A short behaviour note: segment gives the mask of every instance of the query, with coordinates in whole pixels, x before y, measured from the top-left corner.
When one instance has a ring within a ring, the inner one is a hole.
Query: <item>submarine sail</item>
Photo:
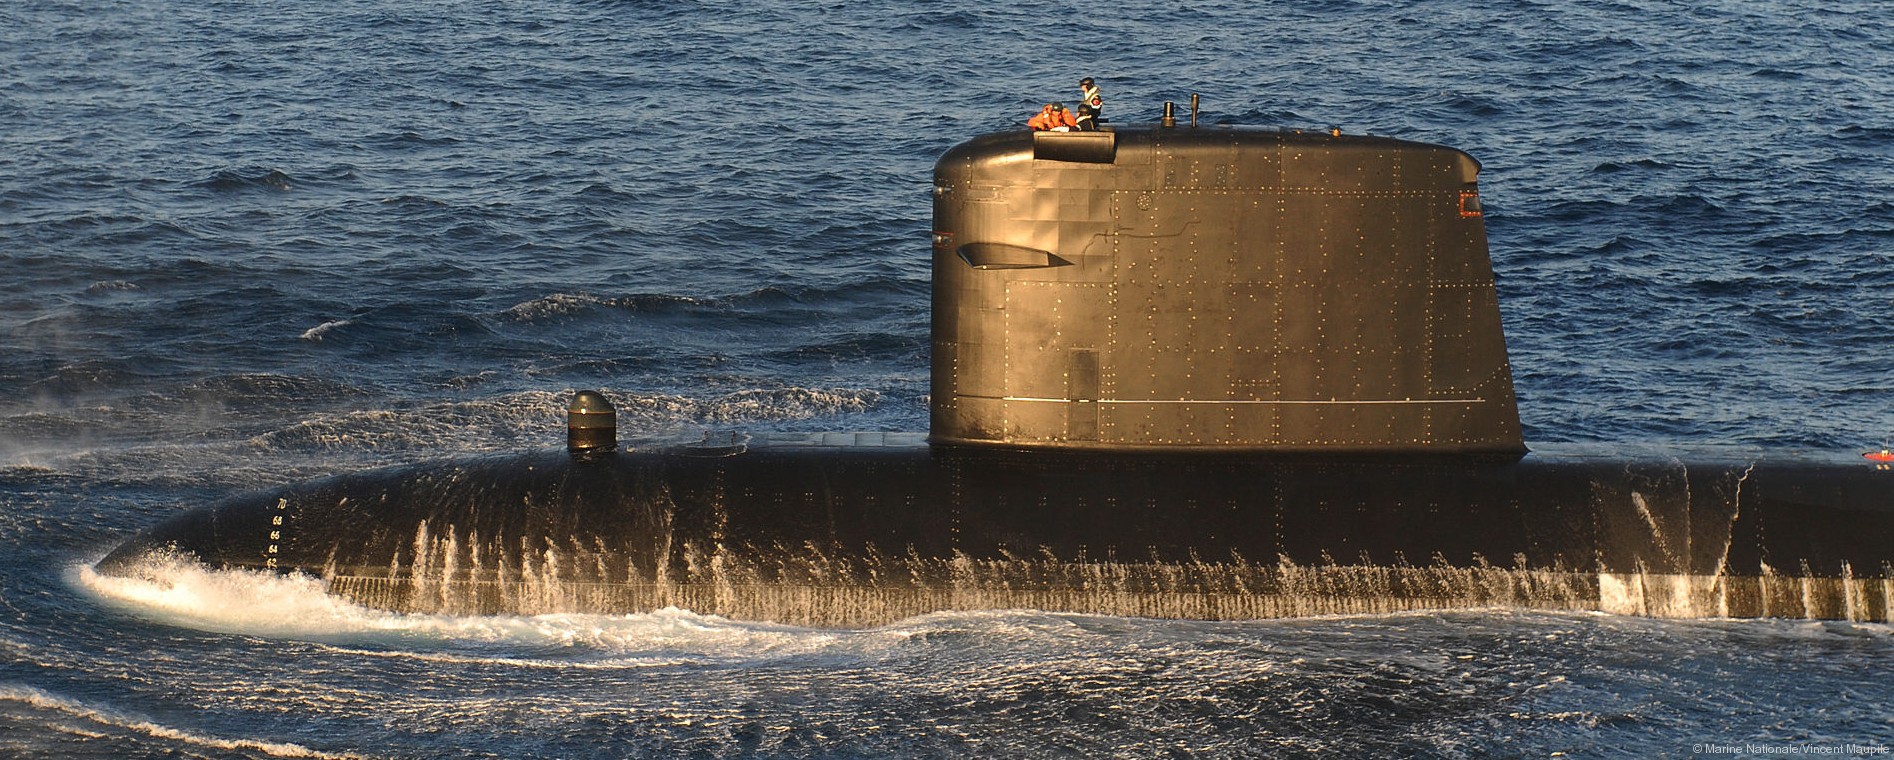
[[[874,625],[929,611],[1010,608],[1195,619],[1232,619],[1476,606],[1587,609],[1646,615],[1894,619],[1894,475],[1850,455],[1656,451],[1523,445],[1479,200],[1478,162],[1454,148],[1383,138],[1240,129],[1152,126],[1086,133],[1001,132],[949,149],[935,168],[931,424],[928,433],[760,434],[729,445],[618,449],[608,398],[590,391],[573,398],[568,449],[469,458],[342,475],[241,496],[181,515],[135,536],[97,563],[99,571],[127,576],[179,559],[229,569],[305,573],[323,579],[331,593],[386,610],[459,613],[636,612],[674,606],[730,617],[822,626]]]
[[[979,138],[952,149],[936,165],[933,276],[933,441],[1066,448],[1239,449],[1282,452],[1407,451],[1519,454],[1524,452],[1478,196],[1478,162],[1456,149],[1384,138],[1228,129],[1157,129],[1114,132],[1006,133]],[[1101,145],[1087,153],[1067,143]]]

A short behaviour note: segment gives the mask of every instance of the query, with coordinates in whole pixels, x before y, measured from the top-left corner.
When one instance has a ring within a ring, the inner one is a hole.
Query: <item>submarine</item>
[[[929,432],[735,433],[687,445],[620,447],[610,398],[593,390],[571,396],[564,448],[468,457],[347,474],[242,495],[183,513],[133,536],[94,565],[103,574],[138,577],[182,561],[221,570],[313,575],[332,594],[375,609],[443,614],[638,613],[674,606],[735,619],[834,627],[871,626],[930,612],[1024,608],[1104,615],[1220,620],[1464,608],[1595,610],[1628,615],[1894,621],[1894,472],[1856,454],[1524,445],[1501,323],[1474,157],[1450,147],[1376,136],[1179,123],[1169,103],[1162,121],[1089,132],[994,132],[951,147],[934,165]]]

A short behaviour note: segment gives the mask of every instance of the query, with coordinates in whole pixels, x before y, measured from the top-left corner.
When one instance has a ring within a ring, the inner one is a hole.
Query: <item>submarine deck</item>
[[[1743,465],[1764,462],[1773,464],[1888,469],[1856,452],[1829,450],[1783,450],[1736,444],[1695,444],[1683,449],[1658,442],[1630,443],[1608,442],[1555,442],[1529,445],[1529,451],[1522,457],[1484,455],[1353,452],[1310,453],[1305,451],[1275,452],[1250,448],[1206,449],[1189,451],[1133,450],[1137,455],[1194,460],[1213,459],[1364,462],[1386,461],[1455,463],[1500,462],[1546,463],[1671,462],[1705,465]],[[662,453],[729,455],[749,450],[885,450],[930,448],[929,434],[909,431],[763,432],[725,431],[696,442],[657,445],[646,450]],[[1126,449],[1047,449],[999,444],[934,443],[930,446],[944,451],[1080,455],[1123,455]],[[1888,470],[1889,481],[1894,483],[1894,470]]]

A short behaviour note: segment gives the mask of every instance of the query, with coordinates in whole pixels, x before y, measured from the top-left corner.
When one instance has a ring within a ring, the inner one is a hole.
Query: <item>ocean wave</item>
[[[1836,130],[1836,136],[1841,139],[1864,144],[1869,147],[1882,147],[1894,144],[1894,127],[1879,126],[1849,125]]]
[[[290,175],[278,169],[263,167],[246,167],[242,168],[220,170],[193,184],[199,188],[219,192],[228,192],[257,189],[279,192],[287,192],[293,189],[295,181]]]
[[[142,287],[136,283],[125,280],[110,280],[96,282],[86,288],[86,293],[90,295],[120,291],[138,290]]]
[[[66,717],[61,725],[46,725],[48,731],[73,734],[86,739],[102,739],[116,732],[213,751],[227,752],[260,753],[273,757],[300,758],[356,758],[360,755],[322,752],[298,744],[254,739],[230,739],[168,726],[148,718],[93,705],[28,685],[16,683],[0,683],[0,702],[11,702]],[[15,723],[10,726],[12,731],[29,731],[26,725]],[[95,727],[90,729],[69,722],[73,718]],[[154,754],[170,755],[174,752],[148,748]],[[18,749],[22,746],[9,741],[6,745]]]
[[[306,330],[299,336],[299,340],[310,341],[321,341],[331,331],[354,324],[353,320],[347,319],[340,319],[326,322]]]
[[[275,409],[282,404],[301,404],[334,402],[360,397],[364,390],[344,381],[327,377],[251,372],[209,376],[186,383],[178,388],[174,397],[158,394],[148,397],[150,405],[164,408],[168,397],[196,402],[211,400],[227,407],[245,407]]]
[[[1611,160],[1602,162],[1593,167],[1592,172],[1598,174],[1612,174],[1637,170],[1658,171],[1674,168],[1671,164],[1652,158],[1641,158],[1629,160]]]
[[[565,410],[572,391],[520,391],[482,399],[426,402],[377,408],[334,409],[334,402],[363,398],[358,388],[316,380],[258,375],[207,379],[171,396],[123,399],[104,405],[23,407],[0,416],[0,471],[22,476],[104,477],[118,482],[194,488],[252,488],[344,470],[457,455],[564,445]],[[868,389],[788,387],[740,390],[702,396],[604,390],[618,410],[620,436],[629,445],[665,445],[701,439],[707,427],[754,426],[768,428],[869,412],[882,406],[883,393]]]
[[[384,206],[402,209],[429,210],[436,211],[450,208],[450,204],[445,201],[429,196],[413,194],[404,194],[384,198],[379,202]]]
[[[712,301],[687,296],[664,294],[640,294],[612,297],[600,296],[585,292],[567,293],[561,292],[519,303],[504,311],[503,315],[514,320],[529,322],[605,309],[633,311],[656,311],[679,307],[715,305]]]
[[[564,416],[572,391],[521,391],[487,399],[430,403],[407,408],[318,412],[287,427],[252,436],[248,445],[264,451],[318,451],[357,450],[387,453],[472,453],[524,446],[539,447],[563,442]],[[882,393],[866,389],[789,388],[748,389],[704,397],[602,390],[617,408],[620,433],[634,440],[652,442],[672,439],[696,426],[794,421],[864,412],[880,404]]]
[[[804,419],[865,411],[881,400],[879,392],[863,390],[827,390],[803,388],[778,389],[742,391],[703,401],[697,418],[706,422],[724,424],[762,420],[783,420]]]

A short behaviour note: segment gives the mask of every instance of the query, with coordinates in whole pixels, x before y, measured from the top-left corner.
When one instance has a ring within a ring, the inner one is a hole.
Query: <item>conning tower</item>
[[[1103,132],[1010,132],[982,136],[950,149],[935,165],[931,441],[944,444],[989,444],[1031,448],[1524,454],[1478,193],[1478,161],[1453,148],[1385,138],[1246,129],[1149,127]]]

